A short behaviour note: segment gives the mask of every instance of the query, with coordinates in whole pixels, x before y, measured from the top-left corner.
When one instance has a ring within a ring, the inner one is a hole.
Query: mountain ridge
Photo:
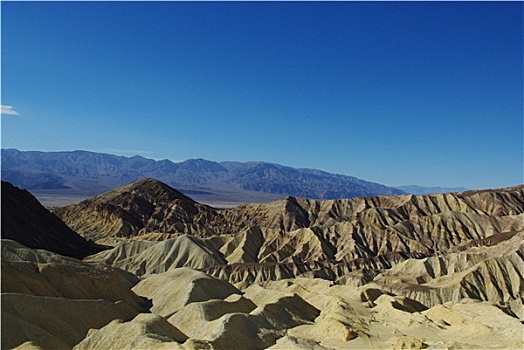
[[[411,194],[417,195],[432,194],[442,193],[457,192],[464,192],[470,190],[465,187],[450,187],[430,186],[408,185],[405,186],[395,186],[393,187]]]
[[[137,180],[146,177],[156,178],[171,186],[198,196],[198,200],[203,202],[210,201],[230,200],[238,204],[272,201],[287,195],[317,199],[351,198],[366,196],[403,194],[401,190],[347,175],[333,174],[321,170],[302,168],[298,169],[268,162],[239,162],[231,161],[219,162],[209,161],[201,158],[175,163],[167,159],[158,161],[140,156],[128,157],[85,151],[46,152],[36,151],[21,151],[14,149],[2,149],[2,179],[29,190],[46,191],[50,194],[80,192],[89,195],[98,194]]]

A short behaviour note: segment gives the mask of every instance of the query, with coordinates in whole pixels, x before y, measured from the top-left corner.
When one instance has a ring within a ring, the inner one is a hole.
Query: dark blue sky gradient
[[[390,2],[374,3],[352,2],[155,2],[2,2],[2,105],[11,105],[20,115],[2,115],[2,146],[30,150],[86,150],[178,160],[200,157],[211,160],[267,161],[298,167],[316,168],[392,185],[416,184],[481,188],[508,186],[523,182],[523,2]]]

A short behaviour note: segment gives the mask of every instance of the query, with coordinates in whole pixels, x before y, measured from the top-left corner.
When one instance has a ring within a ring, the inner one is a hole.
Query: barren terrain
[[[322,200],[288,197],[262,204],[248,204],[222,210],[202,204],[155,179],[144,179],[49,213],[28,193],[2,183],[2,348],[149,349],[451,349],[518,349],[523,347],[524,186],[492,190],[417,196],[408,195]],[[44,230],[36,231],[30,222],[37,221]],[[69,227],[57,224],[55,214]]]

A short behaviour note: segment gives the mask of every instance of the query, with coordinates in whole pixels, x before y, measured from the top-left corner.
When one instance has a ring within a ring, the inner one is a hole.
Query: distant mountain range
[[[303,197],[314,199],[332,199],[404,194],[415,187],[407,189],[390,187],[349,176],[333,174],[313,169],[300,169],[264,162],[217,162],[200,159],[192,159],[177,163],[167,160],[154,160],[138,156],[128,157],[84,151],[53,152],[21,151],[14,149],[1,149],[2,179],[36,194],[91,196],[146,177],[158,179],[199,201],[217,203],[265,202],[287,196]],[[416,187],[417,193],[425,193],[421,187]],[[446,192],[443,188],[436,192]]]
[[[470,189],[463,187],[429,187],[413,185],[409,185],[407,186],[396,186],[396,188],[407,193],[416,195],[435,194],[441,193],[460,192],[464,192]]]

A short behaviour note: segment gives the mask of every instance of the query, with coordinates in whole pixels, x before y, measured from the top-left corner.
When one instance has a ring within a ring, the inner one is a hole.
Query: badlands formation
[[[145,179],[73,205],[48,212],[27,192],[2,182],[2,349],[416,349],[523,349],[524,186],[493,190],[418,196],[409,195],[320,201],[289,197],[269,203],[244,205],[226,210],[202,205],[157,180]]]

